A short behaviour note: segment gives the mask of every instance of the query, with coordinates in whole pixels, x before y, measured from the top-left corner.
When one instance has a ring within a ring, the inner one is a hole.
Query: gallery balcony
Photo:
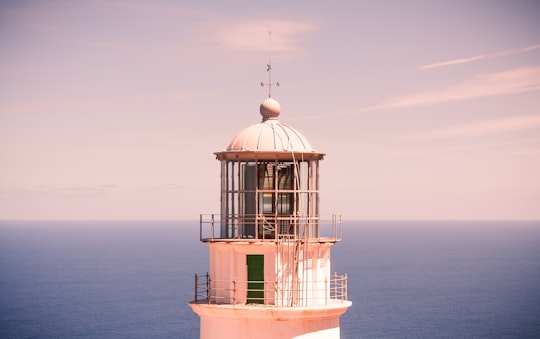
[[[258,242],[262,241],[277,242],[297,241],[310,242],[337,242],[342,240],[342,220],[340,215],[333,215],[328,219],[322,219],[318,216],[314,217],[310,216],[292,215],[266,215],[262,214],[250,215],[227,215],[224,217],[218,214],[200,214],[200,240],[203,242],[215,242],[219,241],[232,242],[238,241],[247,242]]]

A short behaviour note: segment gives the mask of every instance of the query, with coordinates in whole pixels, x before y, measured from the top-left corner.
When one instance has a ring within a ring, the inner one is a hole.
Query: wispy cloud
[[[378,104],[321,114],[297,117],[291,120],[295,121],[332,118],[340,116],[347,116],[376,111],[387,110],[394,110],[413,107],[424,106],[469,99],[499,95],[508,95],[536,91],[540,91],[540,67],[531,67],[514,69],[502,72],[480,74],[455,85],[435,90],[416,92],[390,98]]]
[[[493,53],[486,54],[482,54],[470,57],[454,59],[441,62],[424,65],[417,68],[419,70],[424,70],[443,67],[472,62],[481,60],[490,59],[520,54],[540,49],[540,44],[534,45],[523,48],[501,51]]]
[[[478,122],[440,129],[432,131],[421,136],[424,138],[444,138],[467,137],[479,136],[515,132],[540,127],[540,115],[522,115],[520,116],[516,116]]]
[[[268,31],[272,30],[271,42],[272,52],[284,54],[297,54],[300,50],[299,42],[296,40],[296,36],[302,33],[312,32],[315,28],[314,24],[308,22],[292,21],[253,21],[247,21],[231,23],[220,28],[216,33],[216,38],[219,44],[225,48],[233,50],[258,52],[259,51],[268,51],[269,46],[268,35]]]
[[[366,107],[361,111],[369,111],[387,109],[393,109],[440,103],[498,95],[504,95],[535,91],[540,90],[540,67],[531,67],[510,70],[502,72],[482,74],[473,77],[461,83],[445,88],[437,90],[414,93],[394,98],[380,104]]]

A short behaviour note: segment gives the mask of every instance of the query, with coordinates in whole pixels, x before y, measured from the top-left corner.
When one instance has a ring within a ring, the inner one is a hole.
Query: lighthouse
[[[347,297],[347,276],[331,272],[331,247],[342,239],[341,216],[334,215],[323,219],[319,214],[319,200],[320,161],[324,158],[299,131],[280,121],[281,106],[270,94],[260,105],[261,121],[241,130],[222,151],[214,153],[221,166],[221,213],[200,216],[200,240],[209,246],[209,268],[205,274],[194,274],[194,299],[188,304],[200,318],[200,338],[340,338],[340,317],[352,304]]]

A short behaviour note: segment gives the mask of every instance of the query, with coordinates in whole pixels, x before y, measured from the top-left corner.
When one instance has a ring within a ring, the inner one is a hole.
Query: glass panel
[[[227,182],[228,180],[227,189],[230,190],[237,190],[238,188],[237,171],[237,162],[233,161],[228,162],[226,177],[227,175]]]
[[[251,216],[256,214],[256,199],[255,195],[256,175],[256,167],[254,163],[243,163],[242,166],[242,179],[241,190],[243,191],[243,195],[242,199],[244,208],[242,209],[242,213],[247,216]]]
[[[271,190],[275,188],[274,179],[274,163],[267,163],[263,162],[258,165],[258,188],[261,189],[267,190]]]
[[[292,207],[291,203],[292,201],[292,193],[279,193],[278,196],[278,214],[285,215],[290,215],[292,211]]]
[[[300,179],[299,177],[300,185],[300,190],[308,190],[309,188],[308,183],[309,185],[309,172],[310,162],[304,161],[300,163],[299,173]]]
[[[273,205],[273,193],[259,193],[259,212],[266,214],[273,214],[274,210]]]
[[[298,213],[302,214],[303,215],[308,215],[309,213],[309,206],[308,208],[309,197],[307,192],[300,192],[298,195],[298,204],[297,208]]]
[[[240,192],[239,201],[242,205],[242,206],[239,212],[239,221],[242,238],[252,238],[256,236],[255,227],[255,220],[257,203],[256,200],[256,166],[254,162],[242,162],[240,165],[240,177],[241,181],[240,186]]]
[[[294,165],[292,164],[279,164],[278,167],[278,189],[285,189],[292,190],[293,188],[294,169]]]

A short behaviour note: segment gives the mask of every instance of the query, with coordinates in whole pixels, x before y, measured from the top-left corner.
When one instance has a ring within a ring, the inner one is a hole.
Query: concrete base
[[[338,301],[322,306],[298,307],[273,307],[265,305],[225,305],[189,303],[194,312],[200,316],[200,338],[204,339],[228,337],[233,338],[254,338],[267,339],[274,338],[278,339],[297,338],[327,338],[340,339],[339,317],[352,305],[351,301]]]

